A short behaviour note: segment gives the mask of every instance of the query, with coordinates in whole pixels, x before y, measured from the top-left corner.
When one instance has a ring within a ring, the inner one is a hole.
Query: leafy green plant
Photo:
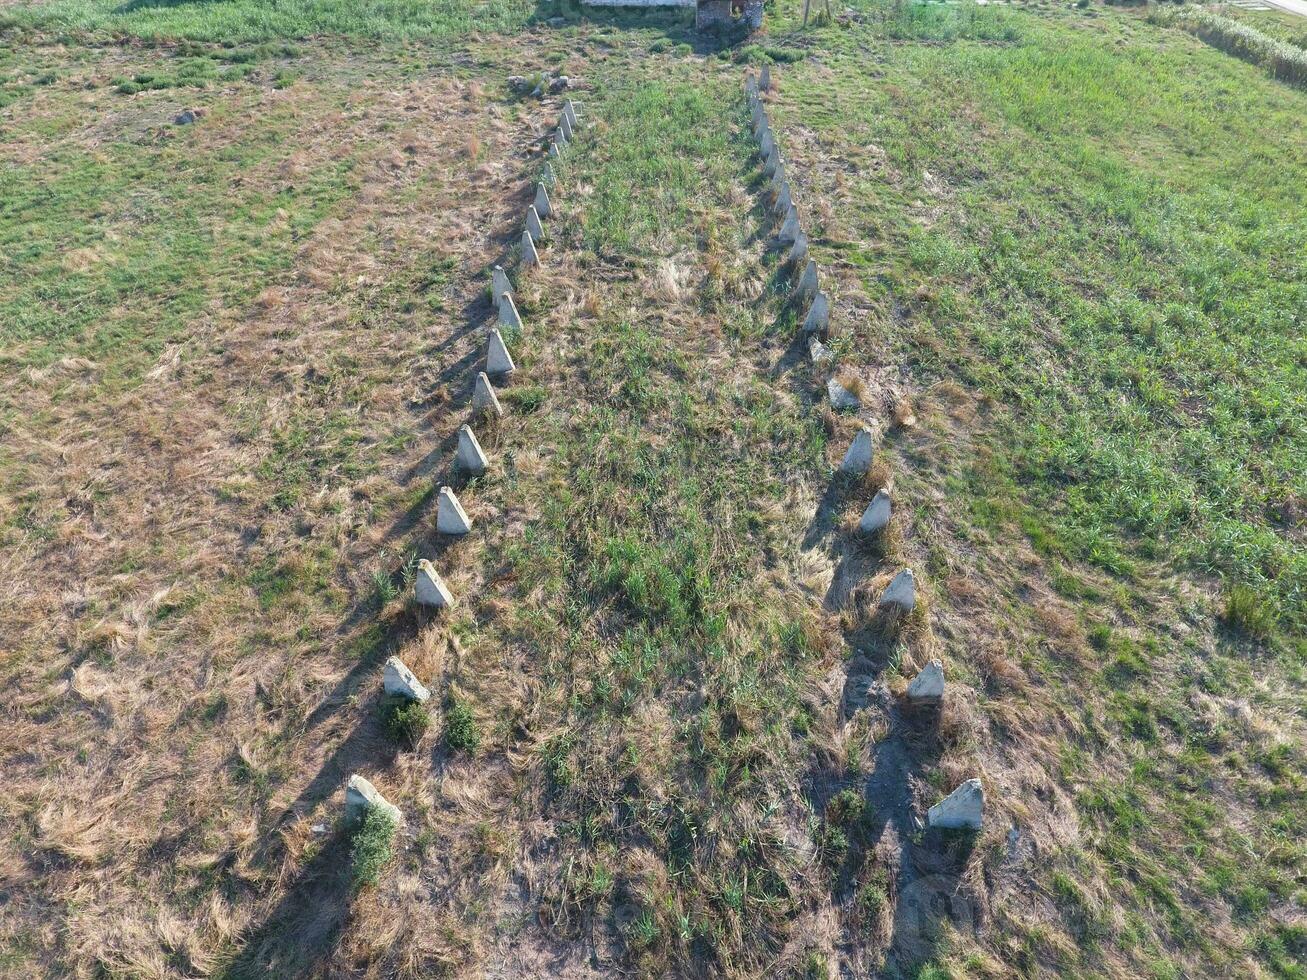
[[[452,694],[446,707],[444,736],[446,744],[452,749],[473,752],[479,747],[482,737],[469,703],[461,697]]]
[[[383,723],[388,737],[397,743],[411,747],[415,747],[430,726],[430,716],[423,704],[406,699],[394,699],[384,707]]]
[[[351,877],[356,888],[375,885],[382,870],[394,857],[394,840],[398,827],[397,823],[390,813],[377,806],[368,806],[353,835],[351,850]]]

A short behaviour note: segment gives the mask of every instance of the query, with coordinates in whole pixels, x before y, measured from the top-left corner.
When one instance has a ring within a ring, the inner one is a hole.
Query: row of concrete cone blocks
[[[818,270],[815,261],[808,257],[808,238],[801,226],[800,218],[775,136],[767,116],[765,105],[756,92],[770,88],[770,76],[764,65],[764,75],[768,84],[754,83],[751,74],[746,81],[747,97],[750,105],[754,132],[758,139],[764,172],[769,179],[769,188],[773,196],[772,209],[782,221],[776,238],[783,246],[788,245],[787,262],[794,266],[804,266],[796,291],[798,302],[808,304],[803,323],[805,334],[821,334],[829,328],[830,299],[820,287]]]
[[[794,266],[804,265],[796,290],[798,301],[809,305],[803,323],[804,333],[810,335],[810,353],[815,364],[830,357],[830,352],[817,337],[829,328],[829,299],[820,286],[817,265],[808,255],[808,238],[803,231],[777,141],[760,94],[773,88],[769,67],[764,65],[758,78],[746,73],[745,88],[754,133],[773,197],[773,212],[782,218],[778,241],[790,245],[787,261]],[[969,779],[927,813],[931,827],[979,829],[983,805],[983,790],[979,779]],[[919,705],[940,704],[944,691],[943,662],[934,659],[916,675],[906,691],[909,702]],[[883,610],[909,613],[916,607],[915,580],[911,567],[900,570],[881,593],[877,606]],[[859,531],[870,536],[886,529],[893,513],[890,491],[882,487],[876,494],[859,519]],[[841,464],[840,472],[862,474],[870,469],[874,452],[874,435],[866,427],[856,435]]]
[[[561,159],[580,125],[578,104],[571,100],[566,100],[558,124],[551,134],[548,154],[549,158],[544,165],[532,204],[528,207],[524,229],[520,242],[521,262],[528,267],[538,266],[540,261],[537,247],[544,235],[543,219],[549,218],[553,213],[553,208],[549,195],[549,188],[555,186],[556,182],[552,161]]]

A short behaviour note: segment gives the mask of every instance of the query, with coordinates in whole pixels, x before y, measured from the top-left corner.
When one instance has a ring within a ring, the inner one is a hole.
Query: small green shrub
[[[1236,585],[1229,590],[1222,617],[1227,626],[1257,639],[1266,639],[1273,634],[1277,624],[1276,610],[1253,589],[1243,585]]]
[[[849,848],[849,842],[847,834],[840,828],[824,822],[814,836],[814,842],[816,846],[818,858],[823,865],[830,868],[836,867],[844,861]]]
[[[452,749],[459,750],[475,751],[481,743],[481,734],[476,723],[469,704],[462,698],[451,696],[446,712],[444,735],[446,744]]]
[[[369,806],[354,833],[351,851],[351,872],[354,885],[358,888],[377,884],[382,868],[394,858],[394,839],[397,829],[397,823],[391,814],[377,806]]]
[[[845,826],[856,823],[862,817],[865,807],[865,800],[862,795],[852,788],[847,788],[834,795],[827,805],[826,810],[826,818],[829,823],[836,826]]]
[[[415,747],[430,726],[430,717],[424,706],[418,702],[405,699],[398,699],[388,704],[384,710],[383,722],[388,737],[400,744]]]

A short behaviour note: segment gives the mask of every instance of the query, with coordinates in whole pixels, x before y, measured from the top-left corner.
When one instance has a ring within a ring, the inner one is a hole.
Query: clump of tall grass
[[[1184,8],[1177,10],[1156,10],[1148,15],[1151,22],[1162,24],[1174,24],[1194,34],[1210,45],[1242,59],[1262,66],[1276,78],[1298,86],[1307,87],[1307,50],[1269,36],[1241,22],[1203,10]]]

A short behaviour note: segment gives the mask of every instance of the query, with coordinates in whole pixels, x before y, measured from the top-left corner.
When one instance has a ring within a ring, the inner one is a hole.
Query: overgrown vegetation
[[[1152,21],[1159,24],[1180,26],[1225,52],[1265,68],[1274,77],[1293,84],[1307,87],[1307,50],[1303,46],[1274,38],[1251,26],[1207,10],[1184,8],[1160,8],[1149,15]]]
[[[352,836],[350,857],[352,879],[355,889],[376,885],[384,868],[395,858],[395,840],[398,824],[390,813],[376,805],[365,808],[364,814]]]

